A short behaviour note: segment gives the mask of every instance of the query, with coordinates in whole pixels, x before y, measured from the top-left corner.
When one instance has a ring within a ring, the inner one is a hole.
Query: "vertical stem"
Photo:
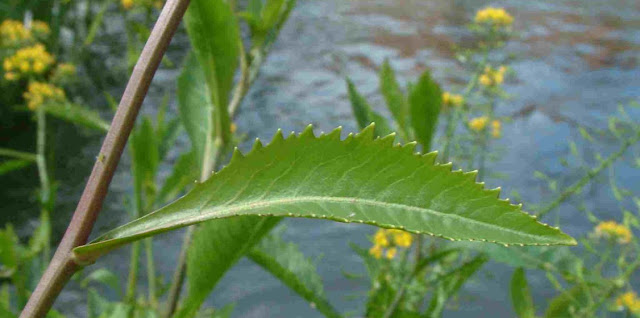
[[[52,260],[37,286],[20,316],[21,318],[44,317],[51,307],[60,292],[71,277],[82,265],[75,262],[72,249],[86,243],[98,215],[100,211],[110,183],[144,98],[154,75],[174,33],[177,28],[188,5],[190,0],[168,0],[146,44],[125,90],[119,106],[88,181],[68,228]]]
[[[53,202],[51,190],[51,186],[46,163],[46,116],[42,105],[36,110],[37,128],[36,162],[38,169],[38,173],[41,187],[40,191],[41,195],[41,226],[45,223],[49,224],[49,228],[46,232],[48,233],[43,249],[43,266],[49,262],[50,256],[50,232],[51,232],[49,220]]]
[[[131,249],[130,266],[128,278],[127,288],[125,298],[125,303],[132,305],[136,302],[137,275],[139,266],[140,248],[140,242],[132,242]]]
[[[485,164],[487,153],[489,150],[489,143],[490,131],[492,123],[494,117],[495,99],[492,94],[489,110],[487,117],[487,122],[485,127],[482,133],[481,147],[480,151],[479,165],[478,180],[483,182],[485,175]]]
[[[147,271],[149,302],[152,308],[157,308],[156,287],[156,274],[154,262],[153,257],[153,251],[152,238],[148,238],[144,240],[145,247]]]

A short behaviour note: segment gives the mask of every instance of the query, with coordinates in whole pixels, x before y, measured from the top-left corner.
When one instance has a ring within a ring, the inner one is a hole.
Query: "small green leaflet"
[[[576,241],[558,229],[537,222],[535,217],[522,212],[520,207],[498,198],[500,189],[487,190],[475,181],[476,172],[451,171],[451,164],[435,164],[436,152],[423,155],[414,153],[415,143],[393,146],[394,135],[374,139],[374,125],[370,125],[359,134],[351,134],[344,140],[340,139],[341,128],[316,137],[311,126],[298,135],[292,134],[285,139],[280,131],[276,134],[270,144],[263,147],[258,139],[246,157],[236,149],[229,165],[212,176],[183,197],[155,212],[108,232],[90,244],[73,249],[76,259],[81,262],[90,262],[109,251],[132,241],[208,220],[248,215],[300,217],[369,224],[386,228],[396,228],[456,240],[474,240],[510,244],[535,245],[575,245]]]

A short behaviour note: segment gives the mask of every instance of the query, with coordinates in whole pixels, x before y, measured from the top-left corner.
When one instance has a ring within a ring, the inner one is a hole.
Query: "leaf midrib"
[[[383,207],[408,210],[427,213],[440,217],[453,219],[477,224],[523,236],[535,238],[539,239],[539,236],[534,235],[524,232],[522,232],[473,219],[464,217],[456,214],[440,212],[435,210],[403,204],[377,201],[369,199],[350,197],[314,196],[300,196],[302,197],[273,199],[256,201],[249,203],[241,203],[229,205],[224,205],[212,208],[202,207],[196,210],[200,212],[198,216],[186,218],[180,223],[165,227],[154,227],[138,233],[138,235],[144,235],[160,231],[173,229],[209,220],[213,214],[219,218],[245,215],[247,213],[235,213],[242,211],[249,211],[261,208],[300,203],[342,203],[368,205],[378,207]],[[325,215],[294,213],[289,212],[280,216],[293,217],[305,217],[334,220],[348,222],[371,224],[381,224],[373,221],[362,221],[333,216]],[[273,216],[267,213],[262,214],[258,213],[257,216]],[[409,231],[432,234],[437,234],[435,233],[410,230]],[[109,240],[121,238],[121,236],[108,238]],[[124,234],[125,237],[132,234]],[[153,214],[146,216],[150,218]]]

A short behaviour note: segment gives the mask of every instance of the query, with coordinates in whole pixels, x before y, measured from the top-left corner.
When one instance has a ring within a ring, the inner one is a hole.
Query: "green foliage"
[[[195,314],[222,276],[267,233],[278,223],[279,218],[263,218],[255,216],[243,216],[243,217],[224,219],[206,222],[196,229],[188,249],[187,274],[189,281],[188,295],[184,302],[184,305],[177,317],[190,317]]]
[[[47,114],[65,121],[92,129],[104,132],[108,131],[110,124],[107,122],[101,119],[100,115],[96,112],[83,106],[68,102],[62,103],[48,103],[43,108]]]
[[[12,159],[14,160],[7,160],[0,163],[0,176],[16,170],[22,169],[29,166],[35,162],[28,160],[16,159]]]
[[[340,129],[315,138],[311,126],[298,136],[292,135],[285,139],[279,131],[268,146],[264,147],[257,141],[252,151],[245,156],[237,150],[229,165],[202,184],[198,185],[186,196],[146,217],[137,220],[103,235],[91,244],[75,249],[76,258],[92,260],[112,249],[135,240],[207,220],[246,215],[321,218],[344,222],[365,223],[387,228],[400,228],[410,231],[461,240],[482,240],[507,244],[575,244],[575,240],[555,229],[538,223],[533,217],[521,212],[519,207],[497,198],[498,191],[484,190],[481,185],[474,182],[475,173],[450,172],[450,165],[434,165],[435,153],[420,156],[413,153],[414,144],[398,147],[392,147],[393,136],[373,140],[373,124],[359,134],[340,141]]]
[[[211,152],[210,148],[206,146],[213,142],[215,133],[212,115],[214,111],[214,108],[204,74],[194,54],[189,54],[186,60],[181,74],[178,79],[177,85],[178,107],[180,118],[191,140],[191,144],[198,167],[202,167],[205,152]]]
[[[288,243],[283,241],[279,236],[273,234],[263,238],[257,246],[253,248],[248,257],[276,277],[310,303],[312,307],[318,310],[326,317],[340,317],[340,315],[329,303],[325,297],[324,290],[321,277],[318,274],[315,266],[311,260],[305,257],[294,243]]]
[[[457,293],[464,283],[467,280],[476,273],[488,259],[485,255],[478,255],[468,262],[448,273],[442,278],[436,288],[435,294],[431,299],[427,312],[427,317],[440,317],[445,307],[447,300]]]
[[[350,79],[347,79],[347,86],[350,102],[351,100],[352,109],[357,122],[360,129],[364,129],[371,123],[376,122],[375,131],[376,136],[385,136],[392,132],[392,131],[384,117],[373,110],[364,97],[359,93]]]
[[[380,87],[380,91],[385,99],[387,106],[394,118],[399,128],[404,134],[406,136],[410,136],[409,129],[407,122],[409,119],[409,104],[396,79],[395,73],[390,65],[388,60],[385,60],[381,67],[379,74]]]
[[[185,23],[195,54],[204,74],[213,106],[213,116],[217,137],[226,142],[230,139],[230,121],[227,108],[229,97],[233,82],[233,77],[238,64],[240,36],[236,17],[229,2],[224,0],[193,0],[190,4],[185,17]],[[215,32],[216,36],[210,36]]]
[[[524,268],[516,268],[512,277],[510,288],[512,303],[518,318],[535,318],[535,310],[532,297],[529,288],[526,278]]]
[[[439,86],[431,77],[427,70],[421,76],[417,84],[413,87],[409,93],[409,99],[411,119],[411,123],[415,133],[415,138],[423,147],[423,151],[427,151],[431,149],[431,142],[436,130],[438,118],[442,104],[442,92]]]

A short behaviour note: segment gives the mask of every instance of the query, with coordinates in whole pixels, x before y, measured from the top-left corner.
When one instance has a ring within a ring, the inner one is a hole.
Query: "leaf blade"
[[[434,164],[436,152],[421,156],[413,153],[414,144],[392,147],[393,136],[373,139],[374,127],[370,126],[361,133],[340,141],[340,129],[316,138],[310,126],[299,135],[291,135],[285,140],[281,133],[276,134],[272,142],[264,148],[258,143],[246,157],[236,150],[229,165],[177,201],[153,213],[107,233],[89,245],[74,249],[76,256],[92,258],[131,241],[208,220],[248,215],[318,218],[344,222],[364,223],[387,228],[401,228],[414,233],[424,233],[457,240],[482,240],[507,244],[545,245],[556,244],[573,245],[575,240],[556,229],[537,222],[534,217],[522,212],[519,207],[498,199],[498,190],[485,190],[481,184],[475,183],[475,173],[451,172],[451,165]]]
[[[414,130],[417,141],[422,145],[425,152],[431,149],[431,143],[437,127],[437,123],[442,103],[442,93],[440,87],[431,77],[427,70],[421,76],[418,82],[410,91],[409,99],[411,118],[411,123]]]
[[[529,288],[526,278],[524,269],[520,267],[515,270],[511,280],[510,289],[511,297],[514,310],[519,318],[535,318],[535,310],[532,297]]]

